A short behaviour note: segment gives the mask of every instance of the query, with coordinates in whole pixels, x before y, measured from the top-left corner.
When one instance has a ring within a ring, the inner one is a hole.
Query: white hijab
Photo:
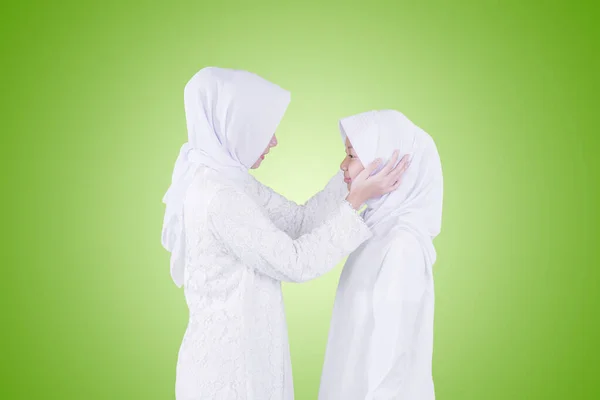
[[[199,167],[206,167],[214,170],[233,182],[242,181],[248,177],[250,168],[264,151],[275,132],[290,102],[290,93],[278,86],[250,72],[212,67],[208,67],[201,70],[192,77],[184,88],[184,99],[188,137],[188,141],[182,146],[174,168],[171,185],[163,198],[166,208],[162,232],[162,245],[171,253],[170,266],[172,278],[178,287],[183,285],[185,244],[183,221],[183,206],[187,191]]]
[[[375,233],[385,234],[391,229],[409,230],[417,237],[423,248],[430,268],[435,261],[436,255],[432,240],[440,233],[441,225],[443,190],[443,180],[440,159],[433,139],[401,113],[393,109],[367,112],[342,119],[339,124],[343,142],[348,137],[360,160],[366,166],[377,158],[381,158],[385,164],[396,149],[400,150],[400,160],[405,153],[410,155],[412,160],[410,166],[403,176],[401,185],[396,191],[367,202],[367,207],[363,213],[365,221]]]

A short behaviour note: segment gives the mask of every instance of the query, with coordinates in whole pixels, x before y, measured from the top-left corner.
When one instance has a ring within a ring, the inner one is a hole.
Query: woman
[[[374,235],[365,242],[348,258],[341,275],[335,300],[319,394],[319,400],[430,400],[435,398],[431,371],[433,338],[434,291],[432,267],[437,257],[432,241],[439,233],[441,225],[443,179],[439,156],[432,138],[397,111],[385,110],[368,112],[340,120],[340,129],[347,148],[347,156],[342,163],[346,181],[351,187],[368,163],[376,157],[387,159],[395,148],[411,155],[411,168],[403,179],[402,185],[396,192],[368,201],[362,216]]]
[[[176,382],[177,400],[218,399],[293,399],[293,389],[286,327],[280,281],[302,282],[322,275],[372,235],[356,210],[368,199],[397,189],[405,163],[394,169],[391,163],[375,176],[368,176],[376,167],[375,162],[357,177],[355,187],[342,199],[334,189],[315,196],[312,202],[321,204],[324,209],[313,213],[315,206],[299,207],[261,187],[249,176],[248,169],[258,167],[276,141],[274,134],[291,98],[287,91],[249,72],[206,67],[197,73],[186,85],[184,93],[188,140],[183,146],[176,163],[171,186],[165,196],[166,209],[162,242],[171,253],[171,275],[178,286],[183,285],[190,315],[188,326],[179,352]]]

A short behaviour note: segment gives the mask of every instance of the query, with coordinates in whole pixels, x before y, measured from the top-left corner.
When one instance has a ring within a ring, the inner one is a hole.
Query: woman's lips
[[[344,177],[344,182],[346,183],[350,183],[351,181],[351,179],[346,177]]]

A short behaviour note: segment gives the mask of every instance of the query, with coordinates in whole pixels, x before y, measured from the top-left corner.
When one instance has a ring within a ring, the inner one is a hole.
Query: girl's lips
[[[350,183],[351,181],[351,179],[349,178],[344,178],[344,182],[346,183]]]

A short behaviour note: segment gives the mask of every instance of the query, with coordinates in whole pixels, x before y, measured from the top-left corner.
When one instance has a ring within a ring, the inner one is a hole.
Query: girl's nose
[[[340,165],[340,169],[345,172],[347,171],[347,157],[345,158],[344,159]]]

